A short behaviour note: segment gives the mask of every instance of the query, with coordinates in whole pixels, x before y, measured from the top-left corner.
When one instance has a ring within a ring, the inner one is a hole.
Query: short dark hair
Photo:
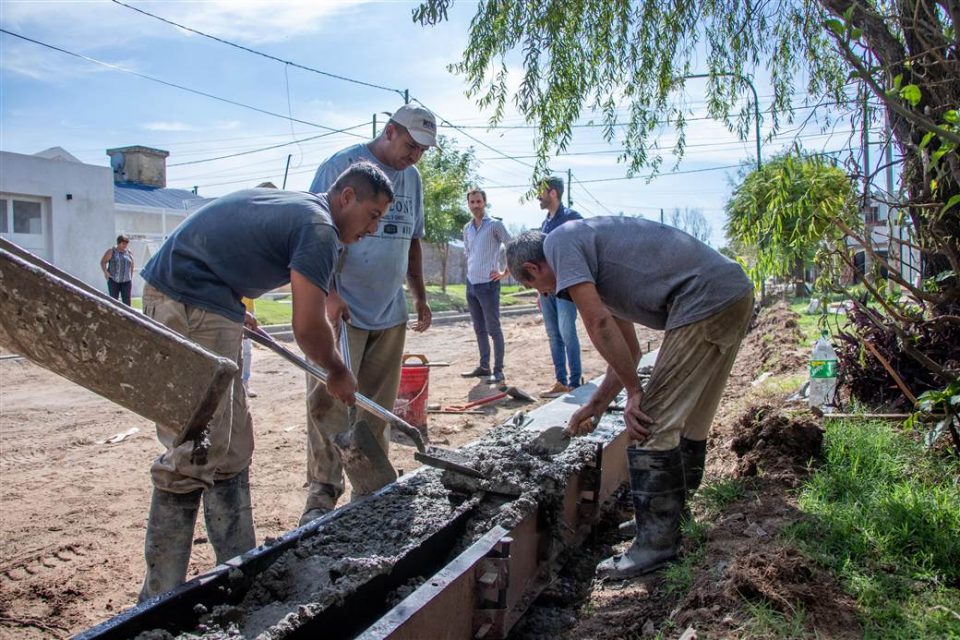
[[[551,176],[544,181],[544,186],[548,189],[556,190],[559,198],[563,196],[564,190],[564,182],[563,178],[556,176]]]
[[[125,235],[121,234],[122,235],[118,235],[116,239],[116,243],[119,244],[125,242],[129,243],[129,239],[130,238]]]
[[[353,188],[359,200],[365,200],[378,197],[385,194],[391,202],[396,198],[391,181],[383,171],[372,163],[365,161],[360,161],[349,166],[334,182],[329,189],[329,193],[340,193],[347,187]]]
[[[467,194],[467,198],[474,194],[480,194],[485,204],[487,201],[487,197],[485,191],[481,189],[477,188],[472,188]]]
[[[546,261],[544,250],[544,242],[546,235],[537,229],[521,233],[506,244],[506,258],[507,266],[511,274],[522,282],[529,280],[530,275],[523,265],[528,262],[539,264]]]

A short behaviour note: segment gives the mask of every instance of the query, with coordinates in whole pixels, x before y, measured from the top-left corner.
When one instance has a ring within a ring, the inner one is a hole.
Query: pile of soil
[[[740,458],[733,475],[738,478],[755,477],[762,471],[767,481],[780,482],[789,487],[797,487],[806,476],[810,461],[820,457],[823,440],[823,430],[807,412],[794,417],[785,414],[781,409],[769,404],[749,407],[737,422],[736,433],[729,448]]]
[[[799,327],[797,314],[791,310],[786,302],[780,301],[762,311],[740,349],[739,358],[755,363],[755,375],[766,372],[776,375],[794,371],[803,367],[807,361],[807,354],[802,344],[803,334]]]

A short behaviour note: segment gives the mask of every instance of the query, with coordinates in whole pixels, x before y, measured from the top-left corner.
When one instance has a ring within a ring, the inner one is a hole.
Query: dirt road
[[[143,573],[142,545],[150,493],[149,464],[159,451],[151,423],[25,360],[0,360],[0,638],[63,638],[104,620],[135,603]],[[258,542],[295,528],[305,499],[304,479],[305,439],[302,373],[269,351],[255,347],[251,387],[260,395],[250,400],[257,440],[251,475]],[[476,365],[476,343],[468,323],[434,327],[424,335],[409,334],[407,352],[426,354],[431,360],[451,362],[451,367],[431,369],[430,402],[456,404],[494,390],[457,374]],[[553,371],[545,334],[537,316],[504,318],[507,382],[534,393],[553,384]],[[429,429],[433,442],[456,447],[471,441],[524,405],[512,400],[488,409],[486,415],[431,415]],[[213,567],[213,553],[199,522],[189,572],[191,577]],[[589,379],[602,373],[604,367],[581,327],[584,374]],[[390,455],[395,467],[409,471],[418,466],[409,447],[393,445]],[[642,346],[657,343],[659,332],[638,330]],[[134,429],[138,430],[115,443],[107,440]]]

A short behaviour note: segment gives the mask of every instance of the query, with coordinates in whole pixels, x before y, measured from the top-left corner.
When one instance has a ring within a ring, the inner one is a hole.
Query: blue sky
[[[287,189],[306,189],[318,164],[335,150],[371,137],[373,113],[395,110],[404,100],[397,93],[338,80],[248,53],[170,25],[110,1],[0,0],[0,24],[5,30],[114,66],[108,67],[0,33],[0,150],[30,154],[59,145],[84,162],[107,166],[106,148],[137,144],[168,150],[168,186],[190,189],[196,185],[202,195],[217,196],[267,180],[281,185],[287,158],[291,154]],[[536,226],[543,216],[535,201],[522,201],[530,176],[532,160],[512,161],[501,157],[533,154],[530,129],[486,129],[488,116],[464,95],[466,85],[445,68],[461,58],[474,3],[455,2],[450,22],[426,29],[411,22],[412,2],[244,1],[143,2],[131,0],[128,4],[183,25],[304,66],[390,88],[405,90],[463,131],[441,126],[441,132],[458,140],[459,146],[474,146],[493,213],[512,226]],[[626,168],[616,162],[618,145],[606,144],[595,130],[578,129],[566,155],[555,158],[550,165],[560,174],[572,169],[574,207],[586,216],[622,212],[657,219],[661,208],[700,208],[713,228],[712,245],[722,246],[723,205],[729,196],[736,165],[755,156],[755,139],[741,140],[718,121],[695,119],[705,115],[703,80],[688,80],[681,98],[688,109],[687,152],[672,176],[673,158],[667,158],[657,179],[609,180],[626,176]],[[798,139],[810,150],[834,150],[848,145],[849,121],[842,117],[834,121],[835,133],[822,133],[822,117],[799,126],[809,112],[802,108],[779,136],[762,144],[766,158]],[[754,76],[762,113],[772,103],[772,91],[762,70]],[[668,128],[661,132],[660,145],[670,147],[676,133]],[[524,125],[517,113],[508,111],[504,124]],[[313,125],[352,130],[319,138],[327,130]],[[468,138],[464,131],[494,148],[495,152]],[[167,82],[161,84],[113,67]],[[223,100],[175,88],[170,83]],[[767,116],[761,131],[769,135]]]

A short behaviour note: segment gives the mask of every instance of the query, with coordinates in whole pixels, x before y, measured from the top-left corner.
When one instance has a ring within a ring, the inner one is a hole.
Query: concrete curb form
[[[463,321],[470,322],[470,314],[456,311],[434,313],[432,320],[432,325],[443,325]],[[521,305],[501,308],[501,317],[516,316],[538,313],[538,309],[537,305]],[[265,331],[274,337],[280,339],[293,339],[293,334],[291,324],[283,324],[281,325],[268,325],[262,327]],[[410,315],[407,322],[412,322],[416,321],[416,315]]]

